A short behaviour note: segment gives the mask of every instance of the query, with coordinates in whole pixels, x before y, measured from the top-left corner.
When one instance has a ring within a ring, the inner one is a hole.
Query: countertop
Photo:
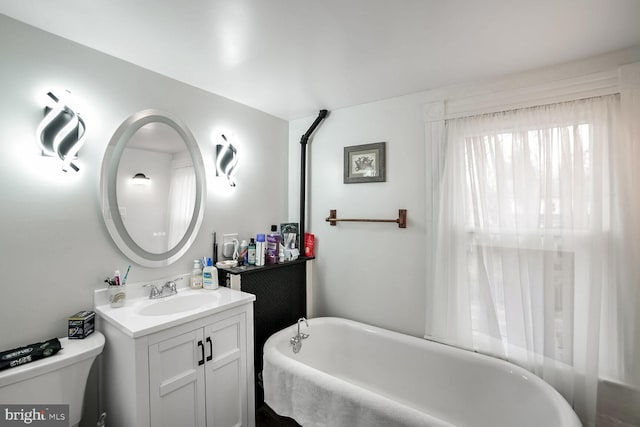
[[[178,288],[178,294],[164,298],[150,299],[143,295],[136,298],[128,298],[123,307],[113,308],[108,303],[104,303],[103,289],[96,291],[96,303],[95,310],[100,319],[110,323],[132,339],[140,337],[217,313],[235,307],[255,301],[255,295],[220,286],[217,290]],[[177,313],[157,315],[143,315],[139,311],[153,304],[189,295],[203,295],[203,304],[197,308]]]

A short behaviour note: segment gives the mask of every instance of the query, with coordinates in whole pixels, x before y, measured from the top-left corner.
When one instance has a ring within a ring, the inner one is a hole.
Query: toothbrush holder
[[[118,286],[108,285],[108,296],[110,307],[114,308],[118,308],[124,306],[126,301],[126,288],[124,285]]]

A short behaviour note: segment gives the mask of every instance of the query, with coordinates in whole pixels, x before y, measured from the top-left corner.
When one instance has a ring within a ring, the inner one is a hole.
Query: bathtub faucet
[[[310,334],[301,333],[300,329],[300,325],[303,320],[308,328],[308,323],[306,318],[302,317],[303,318],[298,319],[297,326],[297,335],[290,338],[290,343],[292,347],[294,353],[298,353],[300,351],[302,344],[302,340],[308,338]]]

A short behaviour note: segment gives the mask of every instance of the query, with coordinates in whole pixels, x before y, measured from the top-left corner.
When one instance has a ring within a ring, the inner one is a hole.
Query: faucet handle
[[[161,289],[160,291],[153,283],[151,283],[143,285],[143,287],[151,287],[150,293],[149,296],[150,299],[154,299],[159,297],[161,293]]]
[[[172,295],[176,293],[177,293],[177,286],[175,282],[176,281],[171,280],[173,281],[166,282],[163,287],[163,291],[165,288],[169,290],[171,296]]]

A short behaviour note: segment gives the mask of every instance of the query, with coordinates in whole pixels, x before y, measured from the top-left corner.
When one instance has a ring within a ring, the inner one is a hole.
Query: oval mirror
[[[146,110],[135,113],[125,120],[115,132],[109,143],[102,163],[101,182],[103,216],[110,234],[117,246],[129,259],[143,266],[152,267],[166,266],[178,260],[188,249],[194,241],[202,221],[204,211],[205,177],[203,160],[195,139],[187,127],[171,114],[157,110]]]

